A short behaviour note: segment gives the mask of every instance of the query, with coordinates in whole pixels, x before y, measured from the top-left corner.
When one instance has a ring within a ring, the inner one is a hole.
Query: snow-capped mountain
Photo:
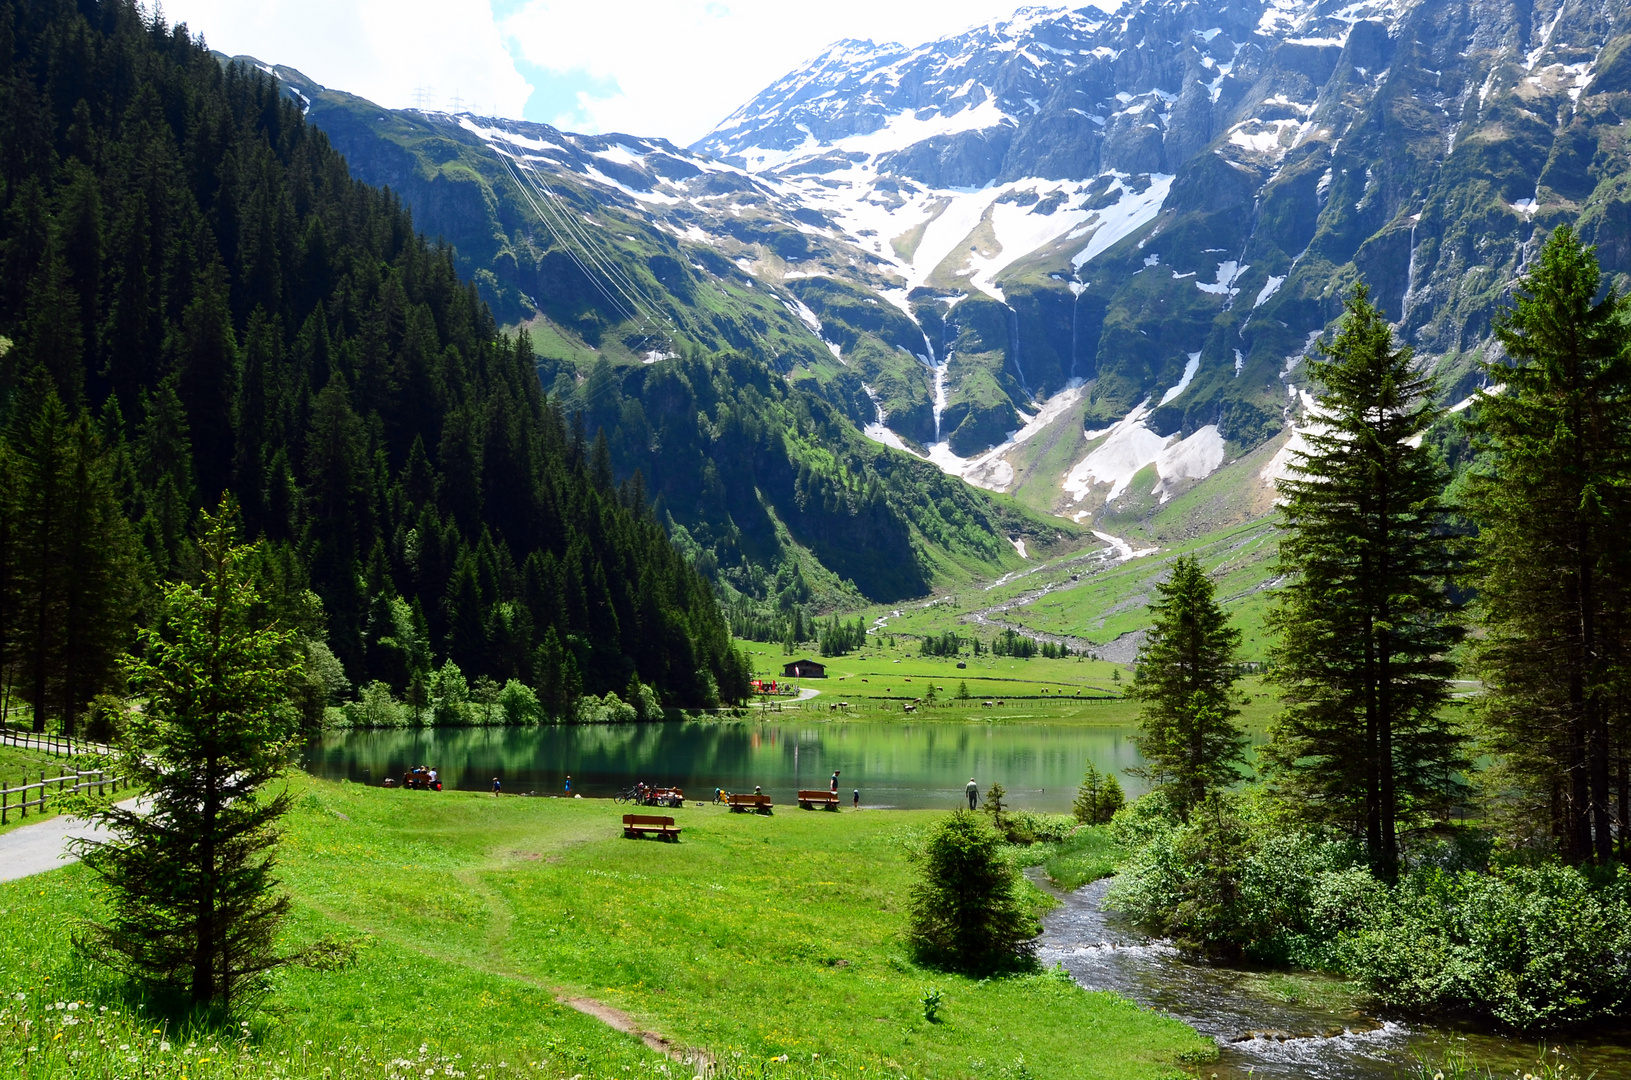
[[[1366,280],[1407,339],[1443,367],[1457,397],[1471,390],[1471,358],[1489,347],[1488,321],[1534,246],[1536,231],[1577,217],[1613,271],[1629,268],[1621,120],[1631,88],[1627,8],[1616,0],[1308,2],[1304,0],[1131,0],[1115,12],[1035,8],[914,49],[844,40],[756,96],[694,146],[796,193],[871,250],[919,323],[960,323],[946,351],[1001,354],[996,377],[1014,411],[1012,451],[1027,439],[1038,404],[1086,380],[1087,450],[1063,477],[1069,501],[1126,495],[1138,471],[1154,470],[1148,495],[1164,501],[1181,485],[1284,428],[1295,410],[1297,363],[1355,280]],[[972,461],[944,458],[974,480],[1024,482],[1003,449]],[[967,333],[986,303],[1005,309],[1009,333]]]
[[[687,151],[655,139],[571,135],[540,125],[440,114],[386,113],[360,100],[308,87],[312,115],[364,177],[402,192],[425,228],[448,235],[506,318],[544,320],[538,336],[564,357],[655,358],[679,344],[750,349],[839,404],[873,437],[1074,519],[1162,504],[1249,451],[1275,456],[1303,410],[1302,358],[1361,279],[1458,400],[1476,388],[1473,360],[1490,349],[1489,322],[1546,229],[1576,221],[1612,273],[1631,269],[1631,172],[1620,118],[1631,112],[1631,17],[1623,0],[1131,0],[1116,12],[1034,8],[919,47],[841,41],[763,91]]]

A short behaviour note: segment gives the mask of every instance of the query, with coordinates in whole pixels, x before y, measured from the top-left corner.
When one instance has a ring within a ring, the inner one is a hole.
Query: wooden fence
[[[52,756],[71,758],[88,754],[109,755],[112,751],[107,745],[57,733],[40,733],[8,727],[0,727],[0,744],[36,750]]]
[[[76,772],[48,779],[42,771],[37,782],[29,783],[25,774],[23,783],[15,787],[0,786],[0,826],[8,823],[10,813],[17,812],[26,820],[30,807],[35,807],[37,815],[45,813],[48,806],[48,793],[54,786],[55,792],[51,799],[93,790],[98,794],[116,793],[128,784],[126,778],[100,771]],[[33,799],[27,798],[30,791],[39,792]],[[12,802],[12,796],[21,796],[20,801]]]

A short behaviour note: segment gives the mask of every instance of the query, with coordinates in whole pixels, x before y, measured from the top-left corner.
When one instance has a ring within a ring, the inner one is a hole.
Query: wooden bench
[[[666,805],[672,807],[682,806],[684,802],[683,790],[676,787],[668,788],[653,788],[648,790],[646,794],[648,805]]]
[[[727,797],[727,802],[732,812],[752,810],[758,812],[767,814],[772,812],[772,801],[769,796],[761,794],[743,794],[729,793]]]
[[[626,814],[623,818],[623,829],[625,838],[638,838],[647,834],[655,835],[664,840],[678,840],[681,830],[673,817],[665,816]]]
[[[798,795],[798,805],[804,809],[813,809],[818,806],[835,811],[839,809],[840,802],[838,792],[829,790],[822,789],[818,790],[799,790]]]

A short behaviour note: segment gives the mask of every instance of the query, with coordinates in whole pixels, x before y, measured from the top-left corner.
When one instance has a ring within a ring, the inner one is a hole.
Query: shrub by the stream
[[[1303,831],[1277,829],[1268,823],[1255,799],[1216,794],[1192,810],[1189,823],[1180,823],[1163,796],[1147,796],[1118,814],[1112,828],[1117,839],[1133,851],[1109,893],[1109,903],[1139,923],[1173,938],[1183,947],[1217,957],[1316,967],[1327,966],[1331,944],[1370,904],[1379,885],[1358,863],[1354,845]]]
[[[1035,938],[1040,929],[1021,895],[1021,877],[1003,851],[1003,838],[984,815],[960,809],[939,823],[927,837],[919,854],[922,875],[911,891],[909,942],[919,961],[943,969],[979,975],[1034,966]]]
[[[1107,898],[1111,906],[1190,950],[1228,959],[1336,970],[1359,982],[1378,1003],[1418,1014],[1466,1014],[1524,1031],[1564,1027],[1631,1013],[1631,868],[1598,878],[1560,864],[1488,868],[1488,838],[1469,833],[1415,848],[1407,858],[1408,873],[1392,888],[1370,874],[1357,843],[1284,825],[1250,792],[1210,798],[1180,824],[1162,796],[1147,796],[1116,815],[1111,832],[1131,852]]]
[[[1344,968],[1382,1002],[1414,1011],[1469,1013],[1524,1030],[1573,1025],[1625,1014],[1631,999],[1631,871],[1622,866],[1610,881],[1595,883],[1577,869],[1554,864],[1535,867],[1497,868],[1489,873],[1419,869],[1382,897],[1359,928],[1345,937],[1339,950]]]
[[[1009,842],[1019,844],[1052,843],[1062,842],[1071,836],[1078,824],[1073,815],[1045,814],[1027,810],[1005,812],[997,825]]]

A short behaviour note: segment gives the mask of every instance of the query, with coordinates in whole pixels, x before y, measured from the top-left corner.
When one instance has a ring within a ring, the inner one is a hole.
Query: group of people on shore
[[[421,765],[408,770],[403,776],[402,787],[424,790],[441,790],[442,786],[436,769]],[[977,784],[971,777],[967,789],[970,808],[975,809],[979,793]],[[830,791],[837,795],[841,770],[834,770],[830,779]],[[495,797],[502,793],[502,779],[495,775],[492,780],[491,792]],[[574,795],[571,774],[566,774],[563,791],[566,798]],[[716,787],[715,802],[724,802],[729,792],[721,787]],[[860,791],[856,787],[852,792],[852,807],[860,809]],[[642,781],[635,785],[636,789],[642,792],[656,790]],[[753,794],[762,794],[762,786],[755,785]],[[388,780],[386,786],[394,786],[393,782]]]

